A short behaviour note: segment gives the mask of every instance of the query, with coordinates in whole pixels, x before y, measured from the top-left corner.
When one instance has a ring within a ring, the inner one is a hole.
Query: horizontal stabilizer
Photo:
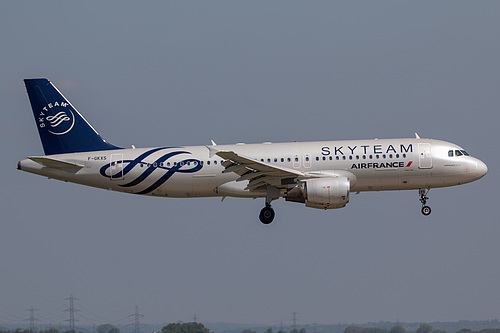
[[[70,171],[75,172],[79,170],[85,166],[78,164],[47,157],[29,157],[27,158],[39,164],[49,168],[58,169],[66,171]]]

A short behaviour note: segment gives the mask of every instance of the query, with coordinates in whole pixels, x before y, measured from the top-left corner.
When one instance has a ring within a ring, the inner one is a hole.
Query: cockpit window
[[[455,156],[469,156],[469,154],[464,150],[455,150]],[[453,151],[449,151],[449,156],[453,156]]]
[[[471,156],[464,150],[450,150],[448,151],[448,155],[449,157],[458,156]]]

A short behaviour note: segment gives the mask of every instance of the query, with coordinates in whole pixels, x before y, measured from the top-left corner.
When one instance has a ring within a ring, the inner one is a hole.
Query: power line
[[[22,320],[22,318],[18,316],[14,315],[4,311],[5,310],[0,310],[0,312],[1,312],[8,316],[13,317],[19,320]]]
[[[88,313],[86,314],[95,317],[92,319],[88,317],[84,318],[93,322],[94,322],[114,324],[125,321],[134,315],[124,315],[124,317],[122,317],[116,320],[112,320],[108,318],[104,318],[104,317],[95,313],[90,310],[89,309],[82,300],[79,300],[78,305],[81,310],[82,313]],[[128,312],[129,314],[129,310],[125,310]],[[79,315],[82,316],[83,318],[83,315]]]

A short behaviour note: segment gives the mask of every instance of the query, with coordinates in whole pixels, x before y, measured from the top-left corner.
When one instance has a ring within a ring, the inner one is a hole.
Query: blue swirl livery
[[[146,188],[142,190],[134,192],[136,194],[148,194],[157,189],[166,182],[176,173],[194,173],[202,169],[203,165],[199,160],[192,158],[183,159],[177,162],[167,162],[174,157],[183,154],[192,154],[187,151],[175,151],[164,154],[151,162],[145,160],[154,153],[169,149],[168,147],[150,149],[133,160],[122,160],[123,167],[117,172],[111,174],[111,169],[115,162],[108,163],[100,168],[100,174],[104,177],[114,179],[124,179],[128,181],[123,184],[119,184],[120,187],[127,188],[137,187],[153,178],[154,182]],[[130,174],[134,174],[133,179],[128,179]],[[158,177],[158,171],[161,171],[161,175]],[[144,171],[144,166],[146,166]]]

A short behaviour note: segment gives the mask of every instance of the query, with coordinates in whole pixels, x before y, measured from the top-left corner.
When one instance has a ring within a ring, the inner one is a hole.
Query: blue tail
[[[26,79],[24,80],[45,154],[48,155],[92,151],[119,149],[120,148],[110,144],[105,141],[80,114],[49,80],[45,79]]]

